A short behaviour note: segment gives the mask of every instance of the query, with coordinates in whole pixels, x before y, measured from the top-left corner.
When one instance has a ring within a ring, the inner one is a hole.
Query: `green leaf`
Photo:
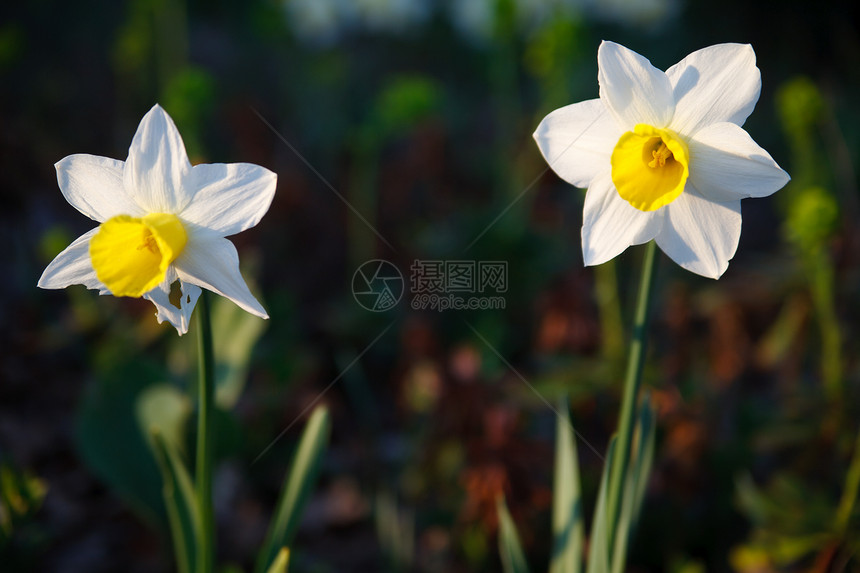
[[[553,492],[552,529],[553,535],[553,547],[549,573],[579,573],[583,564],[584,534],[583,513],[577,451],[574,431],[570,419],[567,398],[561,401],[557,417],[556,436],[555,470]]]
[[[222,297],[211,297],[211,322],[213,338],[213,350],[215,365],[215,403],[220,410],[231,411],[242,394],[247,381],[253,350],[267,327],[268,322],[246,312],[228,300]],[[196,380],[198,363],[198,348],[196,337],[173,338],[169,351],[168,361],[173,377]]]
[[[139,425],[137,399],[153,380],[163,379],[164,372],[144,359],[112,366],[99,372],[87,389],[78,409],[75,432],[75,441],[81,456],[94,473],[149,523],[162,527],[165,519],[161,486],[161,476],[148,444],[148,431]]]
[[[143,434],[152,436],[153,432],[157,432],[165,440],[181,451],[184,446],[186,423],[192,411],[192,406],[188,397],[174,386],[166,384],[156,384],[143,389],[137,399],[135,405],[136,417]]]
[[[199,533],[199,517],[192,483],[180,454],[184,447],[186,424],[192,411],[191,403],[188,397],[173,386],[166,384],[156,384],[142,389],[135,402],[135,413],[141,431],[149,437],[149,444],[162,474],[162,495],[173,542],[178,572],[189,573],[194,570],[194,543]]]
[[[604,468],[601,479],[592,527],[587,566],[587,573],[609,573],[610,569],[608,541],[607,516],[608,481],[612,470],[612,462],[617,436],[613,436],[607,449]]]
[[[646,492],[655,453],[656,429],[656,416],[650,402],[650,397],[646,394],[643,398],[640,408],[638,426],[638,447],[633,470],[633,479],[635,483],[634,492],[634,512],[632,517],[634,526],[638,519],[639,515]]]
[[[195,557],[194,544],[199,537],[201,531],[195,493],[190,476],[175,445],[156,429],[151,434],[153,449],[163,476],[163,494],[175,550],[178,572],[189,573],[195,569]]]
[[[264,544],[258,557],[256,572],[261,573],[267,570],[269,564],[273,562],[281,548],[289,546],[295,533],[303,509],[310,495],[330,433],[330,418],[326,406],[318,406],[308,420],[295,455]]]
[[[515,525],[505,503],[504,496],[500,496],[497,501],[497,512],[499,520],[499,550],[502,563],[505,573],[528,573],[529,569],[525,557]]]
[[[267,322],[246,312],[231,302],[221,297],[216,297],[213,305],[212,322],[214,345],[216,389],[215,401],[218,406],[229,411],[237,402],[246,383],[251,356],[254,347],[266,329]],[[221,336],[220,333],[229,333],[229,336]]]
[[[289,562],[289,557],[290,553],[288,547],[282,547],[279,551],[271,565],[267,571],[267,573],[287,573],[287,570]]]

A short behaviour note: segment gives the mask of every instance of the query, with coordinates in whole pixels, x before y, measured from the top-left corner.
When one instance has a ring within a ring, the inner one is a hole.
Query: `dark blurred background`
[[[587,504],[593,503],[607,441],[614,426],[641,248],[634,248],[602,267],[583,269],[579,235],[584,194],[549,172],[530,135],[544,115],[563,105],[598,96],[596,52],[602,38],[625,44],[664,70],[695,49],[722,42],[752,43],[762,74],[762,96],[745,128],[794,179],[774,197],[743,202],[744,227],[737,255],[718,283],[688,273],[661,257],[645,383],[657,407],[659,434],[655,465],[629,571],[856,571],[860,545],[858,409],[860,287],[857,170],[860,148],[860,34],[857,3],[660,0],[310,0],[70,2],[36,0],[0,6],[0,261],[5,267],[0,293],[0,571],[172,571],[159,474],[139,427],[146,417],[193,410],[184,390],[194,375],[195,329],[180,339],[146,301],[99,296],[79,286],[60,291],[39,291],[35,282],[52,257],[94,224],[63,201],[52,164],[74,152],[124,159],[139,119],[157,102],[174,118],[193,162],[255,162],[278,173],[278,190],[270,212],[257,227],[236,237],[244,274],[272,317],[265,323],[220,301],[215,310],[220,357],[217,488],[219,562],[246,571],[263,536],[307,408],[322,394],[334,417],[331,445],[292,552],[290,572],[497,571],[495,498],[504,492],[535,571],[545,570],[550,552],[550,511],[555,414],[548,406],[568,395],[576,429]],[[410,309],[409,270],[414,260],[507,261],[505,309],[442,312]],[[355,269],[371,258],[391,261],[406,278],[407,293],[391,311],[369,312],[350,292]],[[254,461],[285,427],[285,435]]]

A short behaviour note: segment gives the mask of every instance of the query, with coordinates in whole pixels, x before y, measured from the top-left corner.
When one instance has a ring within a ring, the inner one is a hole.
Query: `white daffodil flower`
[[[573,104],[551,112],[533,134],[544,157],[559,177],[576,186],[586,188],[582,233],[584,264],[596,265],[610,260],[630,246],[655,239],[659,247],[681,267],[709,278],[720,278],[736,250],[741,232],[741,198],[768,196],[783,187],[791,178],[741,127],[760,96],[761,83],[753,49],[750,45],[722,44],[698,50],[664,72],[654,68],[646,58],[618,44],[604,41],[598,49],[599,98]]]
[[[48,265],[37,284],[40,288],[57,289],[77,284],[118,296],[143,297],[156,305],[158,322],[169,321],[181,335],[187,332],[191,314],[203,287],[226,297],[251,314],[268,319],[266,311],[250,292],[239,271],[238,254],[233,244],[224,238],[255,226],[269,209],[276,187],[276,175],[263,167],[247,163],[191,165],[179,132],[169,115],[156,104],[143,118],[132,141],[126,161],[84,154],[69,155],[56,164],[59,187],[67,201],[79,211],[101,224],[77,239]],[[169,300],[171,285],[180,280],[181,294],[179,308]]]

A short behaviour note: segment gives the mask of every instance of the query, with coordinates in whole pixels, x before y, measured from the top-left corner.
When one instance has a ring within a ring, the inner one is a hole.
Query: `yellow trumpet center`
[[[611,155],[612,180],[620,196],[635,208],[644,211],[653,211],[671,203],[682,193],[689,174],[689,150],[685,142],[670,130],[656,128],[646,124],[637,124],[633,131],[624,133],[619,139]]]
[[[160,284],[164,279],[169,266],[181,253],[187,241],[187,234],[179,218],[172,214],[152,213],[140,218],[123,215],[115,216],[101,224],[98,232],[90,239],[89,253],[97,278],[116,296],[140,297]]]

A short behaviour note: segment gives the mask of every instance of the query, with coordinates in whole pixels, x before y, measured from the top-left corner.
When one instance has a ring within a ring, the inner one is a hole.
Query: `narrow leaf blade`
[[[592,523],[591,535],[587,567],[587,573],[609,573],[610,569],[609,558],[607,512],[608,481],[612,471],[612,461],[617,438],[613,435],[606,453],[604,469],[602,474],[594,516]]]
[[[503,495],[497,501],[497,512],[499,520],[499,549],[501,559],[505,573],[528,573],[529,571],[527,563],[515,525],[507,507]]]
[[[279,551],[266,573],[287,573],[287,570],[289,562],[289,557],[290,553],[288,547],[282,547]]]
[[[584,530],[580,478],[575,435],[570,418],[567,399],[561,401],[557,419],[555,465],[552,518],[553,544],[550,573],[580,573],[583,561],[584,539]]]
[[[311,415],[307,423],[292,461],[291,467],[283,489],[263,547],[258,558],[256,572],[261,573],[266,571],[268,566],[275,558],[281,548],[290,546],[304,507],[310,495],[311,489],[315,482],[321,460],[328,442],[330,431],[330,416],[326,407],[318,406]]]
[[[635,483],[634,494],[634,505],[633,524],[637,522],[645,496],[655,453],[656,431],[656,415],[647,393],[640,408],[639,423],[639,446],[634,468],[634,479]]]
[[[195,568],[195,558],[194,543],[199,542],[200,526],[195,493],[190,476],[174,444],[157,431],[151,433],[153,450],[163,477],[163,494],[176,555],[178,572],[189,573]]]

